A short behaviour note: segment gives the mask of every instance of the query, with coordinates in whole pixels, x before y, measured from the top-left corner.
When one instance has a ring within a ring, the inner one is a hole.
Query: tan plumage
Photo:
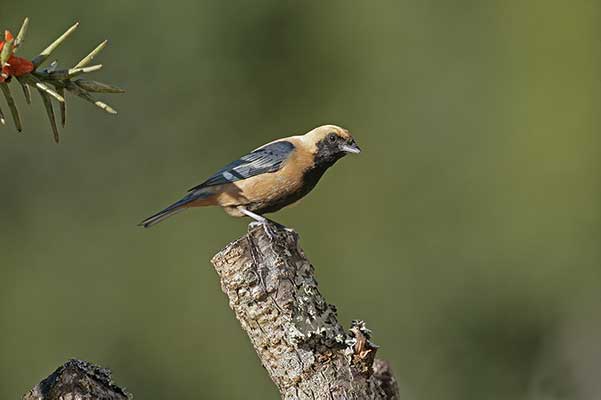
[[[141,225],[148,227],[181,210],[187,208],[214,205],[221,206],[230,216],[241,217],[247,215],[257,219],[253,213],[259,214],[277,211],[281,208],[298,201],[313,188],[323,173],[340,158],[349,152],[356,153],[360,151],[350,134],[347,130],[334,125],[325,125],[314,129],[306,134],[279,139],[260,147],[247,155],[227,166],[204,183],[191,190],[188,195],[178,202],[142,222]]]

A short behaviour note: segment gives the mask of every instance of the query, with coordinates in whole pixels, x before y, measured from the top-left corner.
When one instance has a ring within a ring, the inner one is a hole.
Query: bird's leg
[[[243,214],[255,220],[258,224],[262,225],[268,237],[273,240],[274,239],[274,235],[269,225],[274,222],[262,216],[252,212],[241,206],[238,206],[238,210]]]
[[[291,228],[286,227],[286,226],[275,221],[252,212],[239,205],[238,210],[245,215],[255,220],[257,222],[251,222],[251,225],[260,224],[264,226],[268,235],[272,238],[271,233],[269,228],[269,224],[273,225],[280,229],[282,229],[290,233],[295,233],[295,231]]]
[[[243,214],[249,217],[262,224],[268,223],[268,219],[262,216],[252,212],[241,206],[238,206],[238,210]]]

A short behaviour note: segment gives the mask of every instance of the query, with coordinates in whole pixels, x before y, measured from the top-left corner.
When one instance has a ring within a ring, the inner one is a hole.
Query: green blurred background
[[[192,210],[148,231],[136,227],[137,222],[174,200],[224,164],[274,138],[305,132],[318,125],[335,122],[353,132],[364,153],[339,162],[300,206],[282,211],[273,218],[299,231],[303,247],[315,266],[323,294],[339,308],[341,322],[365,318],[381,348],[378,355],[391,361],[407,399],[601,399],[601,45],[601,4],[597,1],[407,1],[371,2],[69,1],[1,1],[2,27],[16,31],[25,15],[31,18],[29,35],[20,55],[31,57],[78,19],[82,27],[55,54],[64,66],[73,64],[106,37],[111,46],[96,59],[106,66],[93,77],[125,87],[128,94],[103,97],[121,113],[114,118],[75,98],[69,102],[68,125],[58,146],[52,143],[50,127],[38,96],[26,107],[15,83],[26,132],[17,135],[10,120],[0,131],[0,399],[16,399],[71,356],[112,367],[116,381],[142,399],[275,399],[279,397],[228,306],[209,260],[222,246],[246,232],[246,221],[230,218],[218,209]]]

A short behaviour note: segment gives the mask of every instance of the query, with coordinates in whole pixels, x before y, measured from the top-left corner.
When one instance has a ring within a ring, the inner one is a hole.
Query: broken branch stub
[[[283,399],[291,400],[296,399],[328,400],[337,399],[399,399],[398,385],[386,362],[375,359],[377,347],[369,341],[370,333],[362,321],[354,321],[350,331],[345,331],[337,320],[335,307],[327,303],[318,289],[313,267],[304,255],[295,232],[269,225],[252,228],[245,236],[231,243],[213,258],[212,262],[220,278],[222,289],[229,299],[229,304],[249,338],[269,376],[278,388]]]
[[[111,370],[100,367],[85,361],[73,359],[67,362],[52,373],[52,374],[35,386],[27,393],[23,396],[22,400],[61,400],[92,399],[115,400],[126,400],[134,398],[124,390],[114,384],[111,377]]]

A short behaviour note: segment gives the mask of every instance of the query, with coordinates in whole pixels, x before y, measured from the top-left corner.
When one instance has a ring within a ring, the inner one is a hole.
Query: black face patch
[[[317,143],[317,151],[315,157],[315,168],[328,168],[341,158],[347,154],[344,151],[340,149],[340,146],[345,140],[335,133],[331,133]]]

